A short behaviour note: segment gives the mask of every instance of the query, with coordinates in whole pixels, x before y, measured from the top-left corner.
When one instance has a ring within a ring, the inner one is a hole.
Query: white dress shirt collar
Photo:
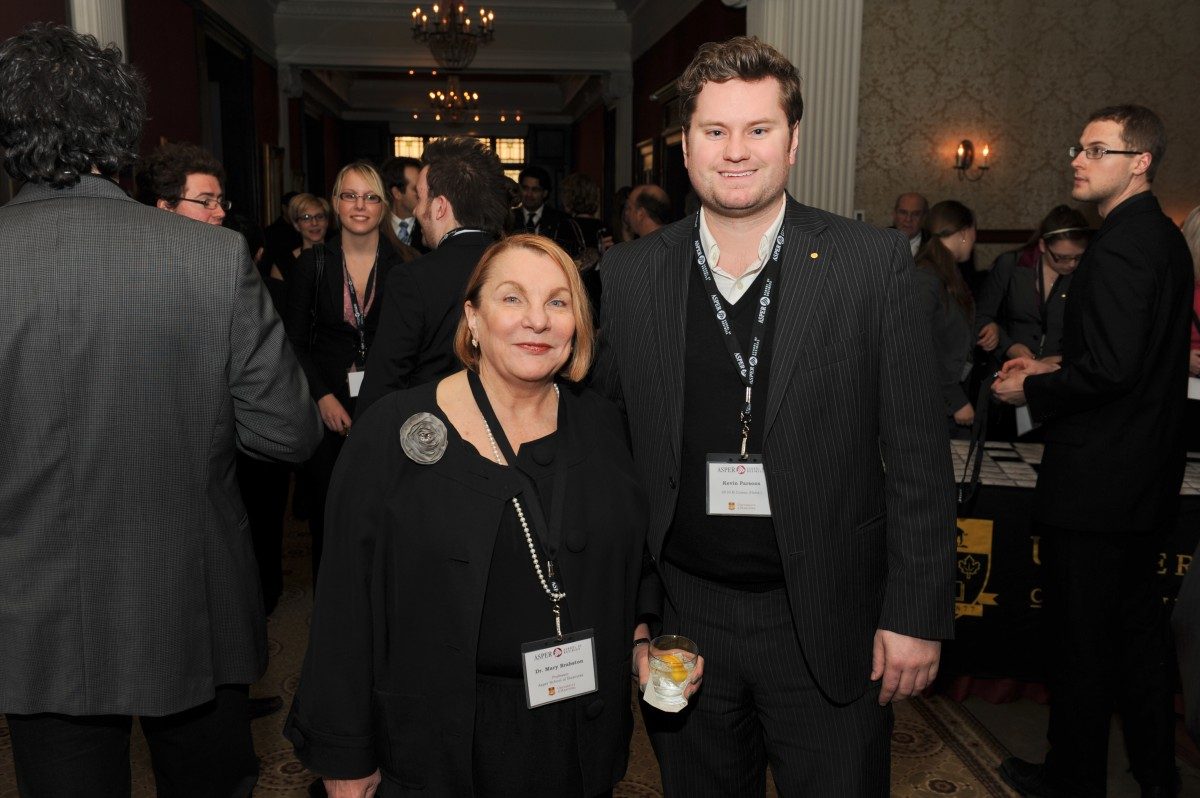
[[[736,303],[752,284],[764,267],[783,223],[786,207],[786,196],[781,202],[779,211],[771,224],[764,233],[759,242],[757,261],[739,277],[734,277],[719,267],[720,250],[708,227],[705,210],[701,208],[699,229],[700,241],[705,253],[718,290],[727,302],[731,304]]]

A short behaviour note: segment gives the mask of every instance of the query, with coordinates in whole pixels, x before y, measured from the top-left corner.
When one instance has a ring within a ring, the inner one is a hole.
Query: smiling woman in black
[[[378,796],[421,795],[526,796],[594,796],[608,794],[625,773],[630,730],[630,657],[642,571],[646,507],[615,406],[571,382],[586,374],[593,350],[590,316],[577,271],[565,253],[546,238],[522,234],[497,243],[484,255],[470,281],[455,349],[469,368],[437,383],[394,393],[374,404],[355,425],[330,486],[328,539],[304,670],[285,732],[305,765],[326,778],[326,786],[358,793],[378,783]],[[542,651],[552,660],[587,639],[593,647],[595,689],[557,694],[524,679],[525,650]]]

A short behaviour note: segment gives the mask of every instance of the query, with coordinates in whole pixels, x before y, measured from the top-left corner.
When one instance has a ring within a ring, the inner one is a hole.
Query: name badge
[[[347,378],[350,397],[355,398],[359,395],[360,389],[365,376],[365,371],[356,371],[352,370],[347,372]]]
[[[761,455],[749,455],[746,460],[741,460],[738,454],[709,454],[706,458],[706,498],[708,515],[735,516],[771,516],[765,470]]]
[[[561,641],[554,637],[521,645],[523,673],[527,696],[527,704],[530,709],[587,694],[597,691],[597,674],[594,644],[594,630],[589,629],[566,635]]]

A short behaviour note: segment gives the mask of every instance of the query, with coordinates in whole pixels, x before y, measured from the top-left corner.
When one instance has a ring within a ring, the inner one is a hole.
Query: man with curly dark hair
[[[139,196],[143,202],[208,224],[221,225],[231,205],[224,197],[223,188],[225,173],[222,164],[205,149],[189,143],[168,143],[162,145],[149,156],[138,173]]]
[[[0,212],[0,445],[0,673],[0,711],[7,715],[18,790],[24,796],[130,794],[129,735],[136,715],[148,742],[159,795],[250,796],[259,767],[251,739],[246,686],[261,677],[266,661],[265,621],[254,556],[233,466],[237,450],[265,459],[303,461],[320,441],[320,422],[304,379],[240,235],[143,206],[127,196],[110,178],[134,161],[146,107],[144,82],[118,51],[64,27],[38,23],[0,45],[0,140],[8,173],[26,184]],[[163,200],[203,199],[184,179],[178,191],[162,190]]]

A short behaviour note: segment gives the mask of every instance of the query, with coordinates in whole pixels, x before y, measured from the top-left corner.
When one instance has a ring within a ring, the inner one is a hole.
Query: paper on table
[[[1016,424],[1018,436],[1023,435],[1032,430],[1036,425],[1033,423],[1031,415],[1027,405],[1016,407]]]
[[[1200,378],[1193,377],[1189,377],[1188,386],[1188,398],[1194,400],[1200,400]]]

